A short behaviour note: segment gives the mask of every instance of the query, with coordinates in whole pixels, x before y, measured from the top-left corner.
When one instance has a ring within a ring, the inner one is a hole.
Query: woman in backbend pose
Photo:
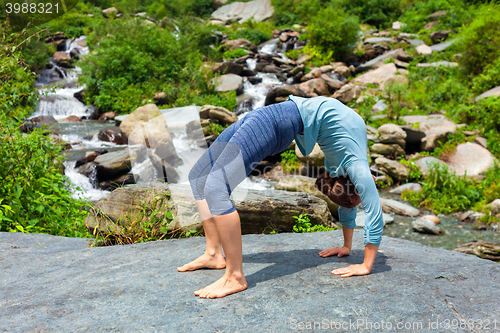
[[[382,214],[379,196],[369,169],[367,158],[367,140],[365,123],[357,113],[334,98],[318,97],[309,99],[292,96],[285,102],[256,109],[226,129],[200,159],[190,172],[190,182],[203,225],[206,238],[206,250],[204,254],[193,261],[178,268],[181,272],[205,268],[221,269],[226,268],[225,274],[221,279],[202,289],[195,291],[195,295],[205,298],[217,298],[247,289],[247,283],[243,273],[241,228],[239,216],[230,199],[231,192],[252,170],[261,161],[267,156],[278,153],[286,149],[294,139],[302,154],[306,156],[312,151],[317,141],[325,156],[325,167],[333,177],[349,177],[359,194],[349,194],[352,200],[339,200],[339,219],[343,228],[344,246],[323,250],[319,255],[323,257],[350,255],[353,232],[355,227],[356,205],[362,202],[366,218],[364,232],[365,252],[364,263],[334,270],[332,273],[344,277],[369,274],[373,266],[381,239],[383,226]],[[344,186],[340,181],[333,187]],[[224,258],[221,248],[221,244],[224,251]]]

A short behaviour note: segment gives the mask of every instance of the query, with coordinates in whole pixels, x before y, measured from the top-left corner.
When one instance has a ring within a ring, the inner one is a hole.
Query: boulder
[[[494,201],[490,203],[490,210],[493,215],[496,215],[500,213],[500,199],[495,199]]]
[[[440,228],[435,225],[435,223],[427,219],[417,219],[411,223],[411,226],[413,230],[414,231],[425,234],[440,235],[442,232]]]
[[[50,124],[57,123],[57,121],[53,116],[49,115],[40,115],[42,116],[37,116],[30,119],[31,122],[41,124]]]
[[[116,178],[130,171],[131,167],[131,160],[128,148],[122,150],[110,152],[102,155],[97,156],[94,160],[96,167],[97,173],[97,177],[99,182]]]
[[[416,208],[407,204],[394,200],[384,198],[380,198],[383,211],[387,213],[394,213],[400,215],[409,216],[414,217],[420,215],[420,211]]]
[[[396,40],[390,37],[369,37],[363,42],[366,44],[375,44],[386,43],[390,43],[392,44],[397,42]]]
[[[308,155],[307,156],[303,156],[298,147],[297,145],[295,148],[295,153],[300,161],[304,162],[305,163],[310,166],[315,166],[317,167],[324,166],[324,162],[325,156],[323,152],[317,143],[316,143],[314,147],[312,152]]]
[[[149,104],[138,108],[122,120],[120,125],[120,129],[131,145],[141,145],[145,143],[149,148],[156,148],[158,142],[164,139],[171,139],[171,135],[163,115],[155,104]]]
[[[396,144],[389,144],[375,143],[371,148],[371,152],[385,156],[389,156],[393,157],[405,155],[405,151],[402,149],[400,145]]]
[[[403,181],[407,179],[409,175],[408,169],[402,164],[396,161],[391,160],[384,157],[379,157],[375,159],[375,163],[383,172],[387,174],[393,178],[397,181]]]
[[[411,118],[407,117],[402,118],[408,123],[413,123],[418,122],[418,129],[423,132],[427,135],[422,139],[422,150],[428,151],[432,151],[441,143],[446,142],[448,135],[452,134],[456,132],[457,128],[456,124],[452,121],[441,115],[433,115],[431,116],[424,116]]]
[[[430,37],[434,43],[446,39],[450,33],[451,34],[453,31],[451,30],[448,30],[444,31],[436,31],[430,34]]]
[[[98,135],[98,139],[102,141],[111,142],[119,145],[126,144],[126,139],[120,129],[120,127],[109,127],[101,130]]]
[[[387,109],[387,106],[383,99],[381,99],[377,101],[375,105],[373,105],[372,110],[372,112],[377,113],[383,112],[383,111]]]
[[[52,57],[53,61],[59,66],[65,68],[70,68],[74,67],[71,65],[71,59],[66,52],[58,51],[52,55]]]
[[[406,83],[406,79],[405,75],[409,72],[403,69],[398,69],[394,63],[389,63],[384,65],[383,65],[376,69],[368,72],[359,76],[350,82],[355,83],[359,83],[364,85],[371,84],[378,84],[383,88],[385,84],[392,82],[397,82],[402,84]]]
[[[200,110],[200,119],[215,119],[224,125],[230,125],[238,120],[237,116],[232,112],[222,107],[215,106],[211,105],[203,105]]]
[[[107,181],[99,182],[96,186],[105,191],[112,191],[117,188],[120,187],[131,184],[135,184],[135,176],[132,174],[125,174],[115,179]]]
[[[394,23],[393,21],[392,28],[394,30],[400,30],[405,24],[399,21],[395,21]]]
[[[441,165],[446,165],[446,163],[445,162],[434,157],[423,157],[425,158],[418,159],[415,163],[422,173],[424,177],[427,177],[430,173],[430,172],[432,165],[436,164]]]
[[[307,74],[302,77],[301,80],[303,82],[321,77],[322,73],[323,73],[321,69],[319,68],[314,68]]]
[[[230,61],[226,61],[228,62],[223,62],[214,64],[211,69],[213,73],[226,74],[233,74],[240,75],[243,70],[244,66],[238,63],[237,63]]]
[[[297,65],[300,65],[305,63],[311,60],[312,58],[313,57],[307,54],[306,54],[299,56],[299,57],[296,62]]]
[[[332,91],[340,89],[341,87],[345,85],[345,83],[332,77],[326,74],[322,74],[321,78],[323,79]]]
[[[448,48],[449,47],[457,41],[457,39],[453,39],[445,42],[433,45],[430,47],[433,52],[441,52]]]
[[[312,225],[320,224],[327,226],[332,226],[332,219],[330,211],[325,201],[310,194],[299,192],[290,192],[278,190],[268,191],[248,190],[245,199],[234,205],[240,216],[242,234],[257,233],[261,233],[267,228],[278,231],[291,232],[296,221],[293,217],[302,214],[307,213]]]
[[[401,185],[391,190],[390,191],[391,194],[401,194],[406,190],[413,192],[419,192],[422,190],[422,186],[420,184],[416,183],[406,183],[408,184]]]
[[[380,134],[379,139],[381,143],[390,144],[399,144],[404,150],[406,143],[406,138],[407,134],[400,126],[393,124],[385,124],[377,128]]]
[[[236,91],[239,96],[243,91],[243,79],[241,76],[233,74],[226,74],[219,77],[212,79],[212,84],[215,85],[215,90],[219,92],[223,92]]]
[[[77,122],[81,121],[81,118],[77,116],[71,115],[73,116],[70,116],[60,121],[63,122]]]
[[[405,55],[405,53],[400,47],[399,49],[393,50],[385,53],[357,67],[356,70],[357,73],[363,72],[369,70],[378,68],[384,65],[386,60],[392,58],[398,58],[396,57]]]
[[[500,245],[491,242],[487,242],[475,240],[464,245],[459,246],[453,250],[458,252],[475,255],[483,259],[494,260],[492,261],[500,262]]]
[[[434,21],[438,21],[440,17],[446,15],[448,11],[446,10],[442,10],[435,12],[431,14],[426,17],[429,21],[433,22]]]
[[[420,55],[428,55],[432,54],[432,49],[428,46],[424,44],[420,45],[415,48],[416,53]]]
[[[112,16],[116,16],[118,12],[118,10],[114,7],[109,7],[111,8],[107,8],[103,10],[102,9],[103,16],[107,18]]]
[[[339,74],[346,78],[350,76],[351,76],[352,72],[351,71],[348,67],[344,65],[340,65],[340,66],[335,67],[334,71]]]
[[[439,217],[438,217],[434,215],[425,215],[420,218],[421,219],[426,219],[433,222],[435,224],[440,224],[440,220]]]
[[[254,0],[249,2],[234,2],[230,4],[222,6],[212,13],[211,17],[218,20],[225,21],[231,21],[238,20],[240,24],[250,19],[252,19],[257,22],[263,21],[271,17],[274,12],[272,5],[270,0]]]
[[[495,160],[494,156],[485,148],[475,143],[468,142],[459,145],[456,147],[456,151],[446,160],[450,167],[450,170],[456,172],[457,175],[461,176],[466,174],[468,176],[478,176],[486,172],[489,168],[494,166]]]
[[[448,67],[458,67],[459,65],[459,64],[455,62],[443,61],[437,61],[439,62],[425,63],[421,63],[417,64],[417,67],[441,67],[439,66]]]
[[[134,223],[138,225],[150,221],[153,217],[163,222],[162,225],[164,231],[172,231],[180,228],[182,231],[195,230],[201,230],[202,226],[198,212],[191,193],[186,191],[175,190],[175,196],[170,188],[174,185],[167,185],[160,183],[154,182],[146,185],[142,184],[133,185],[117,188],[106,197],[98,201],[86,220],[87,227],[91,230],[97,228],[106,233],[112,234],[123,227],[134,227]],[[171,212],[173,216],[173,220],[169,220],[167,216],[166,212]],[[110,222],[113,227],[109,228]]]
[[[301,97],[305,97],[305,95],[303,91],[299,89],[297,85],[283,85],[285,86],[280,86],[270,90],[267,94],[266,97],[265,102],[265,106],[273,104],[277,102],[277,99],[281,97],[286,98],[290,95],[298,96]]]
[[[360,96],[361,92],[361,88],[359,86],[352,84],[346,84],[333,94],[331,97],[338,99],[340,101],[345,104],[350,102],[356,99]]]
[[[110,120],[114,120],[115,116],[116,118],[116,113],[114,112],[107,112],[103,114],[98,118],[99,122],[104,122]]]
[[[227,50],[234,50],[239,49],[245,47],[249,48],[252,52],[256,52],[258,50],[257,49],[256,45],[246,39],[242,38],[241,38],[233,40],[229,39],[224,40],[223,45],[223,47]]]
[[[177,156],[175,155],[171,155],[167,153],[166,159],[165,159],[150,151],[148,151],[147,155],[154,169],[156,170],[155,175],[155,180],[163,182],[176,183],[180,180],[180,176],[173,166],[166,160],[171,160]]]
[[[330,92],[329,87],[326,83],[326,81],[321,78],[316,78],[318,79],[313,79],[302,83],[298,85],[298,89],[300,89],[304,94],[307,98],[321,96],[330,95]]]
[[[275,190],[281,190],[293,192],[301,192],[310,194],[323,200],[327,203],[329,209],[331,214],[338,220],[338,210],[339,206],[331,201],[328,197],[316,188],[315,185],[316,179],[310,177],[294,175],[288,175],[280,178],[275,186]]]
[[[500,96],[500,86],[498,86],[494,88],[487,91],[475,98],[476,101],[492,96]]]

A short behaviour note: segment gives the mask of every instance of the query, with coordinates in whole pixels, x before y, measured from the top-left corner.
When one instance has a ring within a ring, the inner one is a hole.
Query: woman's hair
[[[352,182],[348,176],[344,177],[334,177],[332,178],[329,172],[326,172],[317,178],[315,185],[317,189],[327,196],[333,202],[340,206],[347,208],[352,208],[358,205],[361,201],[359,194],[355,186]]]

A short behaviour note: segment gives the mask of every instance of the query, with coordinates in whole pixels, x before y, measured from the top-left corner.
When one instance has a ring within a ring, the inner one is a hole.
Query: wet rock
[[[435,52],[441,52],[443,51],[452,45],[456,42],[456,39],[455,39],[453,40],[452,40],[437,44],[431,46],[432,51]]]
[[[281,69],[275,65],[273,64],[267,64],[262,70],[263,73],[267,73],[276,74],[281,72]]]
[[[152,165],[156,171],[156,179],[154,180],[159,180],[164,182],[173,183],[177,183],[180,178],[180,176],[173,166],[164,159],[155,153],[148,151],[148,157]],[[171,160],[172,155],[168,156],[167,155],[167,159]]]
[[[275,190],[281,190],[293,192],[301,192],[310,194],[323,200],[327,203],[330,213],[338,220],[338,210],[339,206],[331,201],[328,197],[316,188],[315,185],[316,179],[310,177],[293,175],[288,175],[280,178],[275,186]]]
[[[500,86],[496,87],[487,91],[475,98],[476,101],[492,96],[500,96]]]
[[[333,94],[332,97],[337,99],[343,103],[345,104],[350,102],[358,98],[361,94],[361,89],[359,86],[352,84],[346,84]]]
[[[72,64],[71,59],[66,52],[56,51],[52,56],[53,61],[60,67],[67,68],[73,68]]]
[[[63,122],[77,122],[81,121],[81,118],[73,115],[72,115],[60,121]]]
[[[93,160],[96,165],[97,171],[97,175],[99,182],[111,179],[114,179],[130,171],[131,167],[131,161],[129,151],[127,148],[122,150],[116,151],[111,152],[98,156]]]
[[[432,54],[432,49],[428,46],[424,44],[420,45],[415,48],[416,53],[420,55],[428,55]]]
[[[389,144],[375,143],[371,148],[371,152],[385,156],[389,156],[394,157],[405,155],[405,151],[402,149],[400,145],[396,144]]]
[[[312,152],[308,155],[307,156],[303,156],[298,147],[297,145],[295,148],[295,155],[296,153],[298,159],[303,162],[311,166],[315,166],[317,167],[324,166],[324,162],[325,156],[323,152],[317,143],[316,143],[314,147]]]
[[[407,80],[405,76],[407,73],[407,71],[403,69],[398,69],[394,63],[388,63],[374,70],[368,72],[359,76],[352,81],[352,83],[360,83],[365,85],[370,84],[378,84],[383,89],[384,85],[390,82],[397,82],[402,84],[406,83]]]
[[[313,58],[310,55],[306,54],[300,56],[299,57],[296,62],[297,65],[300,65],[305,63],[311,60]]]
[[[412,230],[420,233],[427,234],[440,235],[442,232],[440,228],[436,226],[433,222],[427,219],[420,219],[413,221],[411,224]]]
[[[456,147],[456,151],[447,159],[450,169],[460,176],[464,175],[471,176],[477,176],[486,172],[488,168],[493,167],[495,162],[494,156],[485,148],[475,143],[468,142],[459,145]]]
[[[375,159],[375,163],[383,172],[387,174],[393,178],[397,181],[403,181],[407,179],[409,175],[409,172],[407,168],[399,162],[388,159],[384,157],[379,157]]]
[[[126,144],[126,139],[120,129],[120,127],[112,127],[106,128],[101,130],[98,135],[98,139],[102,141],[111,142],[119,145]]]
[[[270,0],[256,0],[248,2],[236,2],[226,5],[220,7],[212,13],[211,17],[218,20],[225,21],[229,21],[238,20],[239,23],[252,19],[257,22],[263,21],[271,17],[274,12],[272,5]]]
[[[407,134],[400,126],[393,124],[385,124],[377,128],[380,134],[379,139],[381,143],[390,144],[399,144],[404,150],[406,143],[406,138]]]
[[[351,76],[352,73],[350,69],[346,66],[340,65],[342,66],[338,66],[333,70],[337,73],[347,78],[347,77]]]
[[[106,112],[99,117],[98,121],[100,122],[104,122],[110,120],[114,120],[115,116],[116,118],[116,113],[114,112]]]
[[[163,115],[155,104],[149,104],[138,108],[126,117],[124,118],[119,127],[122,132],[127,139],[129,144],[134,145],[140,145],[145,144],[151,148],[156,148],[158,142],[165,138],[170,138],[171,135]]]
[[[52,116],[40,115],[42,116],[37,116],[30,119],[31,122],[41,124],[52,124],[57,123],[56,119]]]
[[[85,155],[85,157],[76,161],[75,168],[78,168],[86,163],[94,161],[95,158],[100,155],[107,153],[107,150],[103,150],[99,151],[95,151],[87,152]],[[85,173],[80,172],[83,174]]]
[[[420,184],[416,183],[406,183],[408,184],[401,185],[391,190],[390,191],[391,194],[401,194],[406,190],[413,192],[419,192],[422,190],[422,186]]]
[[[252,84],[254,84],[252,85],[258,84],[262,82],[262,78],[253,76],[249,76],[251,77],[247,77],[248,81]]]
[[[126,174],[126,175],[121,176],[116,179],[110,181],[106,181],[98,183],[98,187],[103,190],[108,191],[112,191],[117,188],[122,187],[126,185],[133,184],[135,184],[135,179],[134,175],[130,174]]]
[[[317,79],[313,79],[302,83],[298,85],[298,88],[303,92],[306,97],[312,97],[330,95],[330,92],[329,87],[323,79],[319,78]]]
[[[295,85],[289,86],[291,85],[287,85],[283,86],[280,86],[273,89],[268,92],[266,96],[265,102],[265,106],[273,104],[277,102],[277,98],[283,97],[287,97],[286,98],[290,95],[298,96],[301,97],[305,97],[305,95],[303,91],[298,88],[299,87]]]
[[[446,165],[446,163],[445,162],[434,157],[423,157],[425,158],[418,159],[415,163],[422,173],[424,177],[427,177],[430,173],[431,167],[435,164],[442,165]]]
[[[400,215],[409,216],[414,217],[420,215],[420,210],[410,205],[394,200],[383,198],[381,198],[381,203],[383,211],[387,213],[394,213]]]
[[[434,215],[424,215],[426,216],[422,216],[421,219],[426,219],[433,222],[435,224],[440,224],[440,221],[439,217],[438,217]]]
[[[322,74],[323,73],[321,69],[319,68],[314,68],[307,74],[302,77],[301,81],[303,82],[314,79],[319,78]]]
[[[230,125],[234,123],[238,120],[237,116],[232,112],[222,107],[215,106],[211,105],[203,105],[200,110],[200,118],[205,119],[215,119],[224,125]]]
[[[243,91],[243,79],[241,76],[233,74],[226,74],[219,77],[212,79],[212,84],[216,86],[215,90],[219,92],[223,92],[236,91],[237,95],[241,94]]]
[[[492,261],[500,262],[500,245],[491,242],[477,241],[477,240],[458,247],[453,250],[458,252],[475,255],[483,259],[494,260]]]
[[[118,10],[114,7],[112,7],[102,10],[103,15],[107,18],[109,17],[116,16],[118,14]]]
[[[226,74],[233,74],[240,75],[243,70],[244,66],[235,62],[227,61],[228,62],[217,63],[213,65],[211,69],[213,73]]]

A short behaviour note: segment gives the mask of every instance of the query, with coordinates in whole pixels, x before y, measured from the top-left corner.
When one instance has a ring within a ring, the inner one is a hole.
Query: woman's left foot
[[[212,284],[202,289],[195,292],[195,296],[196,295],[202,298],[219,298],[238,292],[242,291],[246,289],[248,285],[245,278],[243,274],[239,274],[224,275],[223,277]]]

